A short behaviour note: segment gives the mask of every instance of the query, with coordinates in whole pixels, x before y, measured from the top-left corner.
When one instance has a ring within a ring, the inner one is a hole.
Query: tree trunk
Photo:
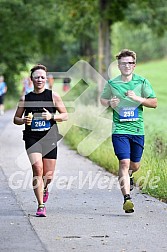
[[[110,32],[110,25],[109,21],[105,20],[101,20],[99,26],[99,30],[98,49],[98,70],[100,75],[107,81],[108,79],[108,69],[111,62],[111,51]],[[99,105],[100,96],[104,86],[104,81],[103,83],[102,79],[99,79],[98,84],[98,93],[97,102]]]

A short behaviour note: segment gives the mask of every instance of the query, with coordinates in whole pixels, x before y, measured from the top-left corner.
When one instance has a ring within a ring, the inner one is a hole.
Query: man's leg
[[[129,175],[128,171],[129,171],[130,160],[128,159],[122,159],[124,160],[119,160],[119,172],[118,174],[119,178],[119,182],[121,190],[121,191],[123,195],[124,196],[130,193],[130,186]]]
[[[121,191],[124,197],[123,209],[125,210],[125,213],[133,213],[134,211],[134,205],[132,201],[131,202],[130,191],[130,184],[129,175],[128,171],[129,171],[130,160],[128,159],[124,159],[119,161],[119,180]]]
[[[130,190],[133,190],[134,184],[134,180],[133,173],[137,171],[139,169],[140,165],[140,161],[143,153],[144,145],[144,137],[143,135],[139,136],[137,135],[133,135],[135,136],[131,136],[131,145],[130,166],[129,170],[130,182]]]
[[[134,162],[130,161],[129,174],[130,175],[131,175],[138,170],[140,166],[140,162]]]
[[[121,135],[117,134],[119,135],[113,135],[112,138],[113,145],[115,153],[119,161],[119,172],[118,172],[120,188],[124,198],[123,209],[124,209],[126,213],[130,213],[134,212],[134,206],[131,200],[130,195],[130,182],[129,177],[130,157],[130,140],[128,136],[129,135]]]
[[[134,162],[130,161],[129,173],[130,179],[130,191],[132,191],[134,187],[134,180],[133,173],[137,171],[138,170],[140,166],[140,162]]]

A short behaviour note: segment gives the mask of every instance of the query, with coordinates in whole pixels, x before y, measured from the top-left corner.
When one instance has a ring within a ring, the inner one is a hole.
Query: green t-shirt
[[[110,100],[111,98],[115,96],[120,99],[120,101],[118,105],[113,111],[113,126],[112,133],[115,134],[123,134],[140,135],[144,135],[143,111],[143,106],[138,102],[134,101],[130,98],[126,96],[126,92],[129,90],[133,90],[137,96],[139,96],[145,98],[155,98],[156,96],[151,85],[147,79],[145,79],[139,75],[133,74],[132,80],[129,82],[123,82],[120,75],[117,77],[108,81],[105,86],[102,93],[101,98],[104,99]]]

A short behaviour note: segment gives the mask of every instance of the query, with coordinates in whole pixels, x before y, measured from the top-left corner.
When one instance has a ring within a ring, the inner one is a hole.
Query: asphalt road
[[[0,117],[0,221],[1,225],[0,232],[0,251],[19,252],[25,251],[66,252],[163,252],[167,252],[167,205],[159,201],[152,197],[142,194],[135,188],[132,194],[133,201],[135,205],[135,213],[126,215],[122,209],[123,200],[118,185],[117,178],[104,170],[87,159],[79,155],[64,145],[62,140],[59,144],[57,167],[54,180],[50,188],[50,197],[46,204],[47,212],[47,218],[39,218],[35,217],[37,205],[31,186],[31,181],[32,177],[30,165],[24,149],[24,143],[22,140],[22,132],[23,126],[17,126],[12,123],[14,111],[7,111],[5,115]]]

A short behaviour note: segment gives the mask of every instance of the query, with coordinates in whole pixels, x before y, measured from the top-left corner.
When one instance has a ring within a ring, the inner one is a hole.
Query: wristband
[[[51,114],[51,119],[55,120],[54,119],[54,113]]]

